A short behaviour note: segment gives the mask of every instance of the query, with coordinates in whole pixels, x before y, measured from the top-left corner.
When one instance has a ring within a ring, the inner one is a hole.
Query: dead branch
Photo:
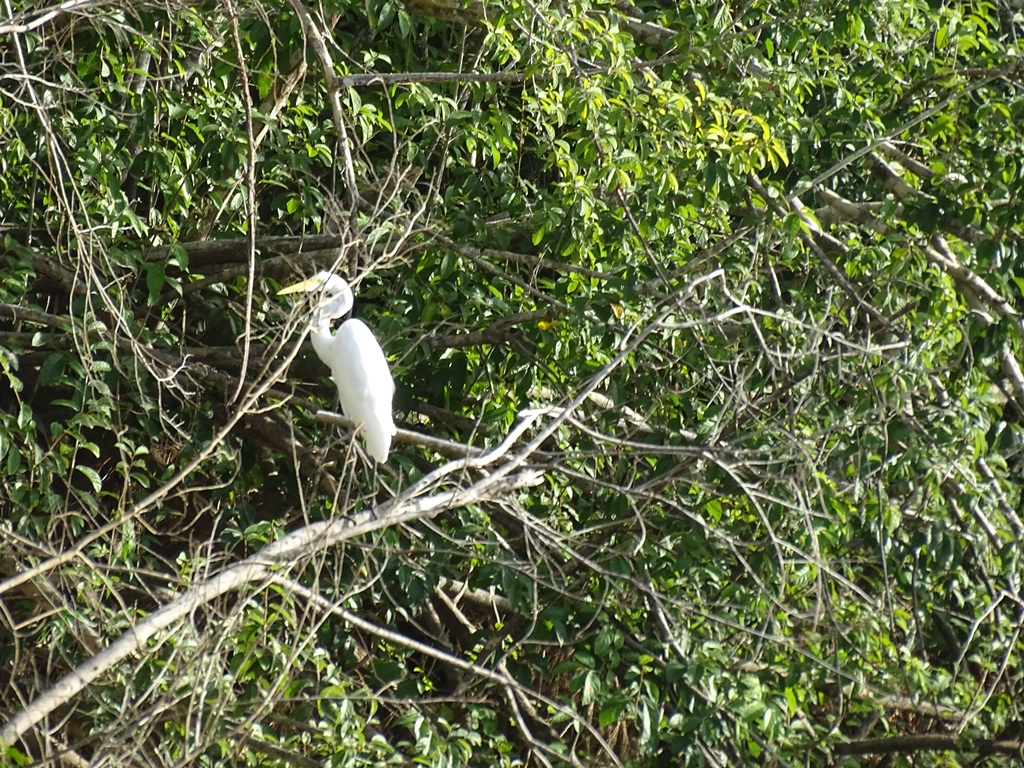
[[[519,331],[515,326],[539,322],[553,319],[556,315],[553,309],[547,308],[542,310],[518,313],[501,318],[488,328],[478,331],[452,335],[433,336],[428,338],[428,346],[433,350],[451,348],[463,348],[487,345],[503,345],[518,337]]]
[[[427,496],[420,496],[422,488],[452,471],[451,467],[442,467],[398,497],[382,505],[364,510],[352,515],[302,527],[256,554],[202,582],[145,618],[104,649],[48,688],[0,728],[0,744],[11,745],[42,719],[71,700],[86,687],[122,660],[144,648],[150,639],[212,600],[246,585],[272,581],[279,566],[294,564],[349,539],[391,526],[431,517],[447,509],[499,497],[511,491],[538,483],[542,476],[532,470],[511,474],[486,477],[469,486]],[[501,457],[505,451],[491,453],[488,463]],[[455,464],[464,465],[474,460],[464,459]]]
[[[890,754],[932,751],[975,752],[985,755],[1014,755],[1021,757],[1024,750],[1024,740],[1018,739],[993,740],[987,739],[965,740],[954,734],[923,734],[861,740],[833,746],[833,751],[840,755]]]

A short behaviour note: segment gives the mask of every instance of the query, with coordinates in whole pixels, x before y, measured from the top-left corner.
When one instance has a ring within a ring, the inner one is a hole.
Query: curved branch
[[[451,508],[495,498],[516,489],[536,484],[542,478],[538,472],[527,470],[504,478],[487,477],[470,486],[423,497],[417,496],[424,483],[418,483],[392,501],[348,516],[304,526],[252,556],[197,585],[130,628],[111,644],[48,688],[0,728],[0,746],[10,745],[57,708],[65,704],[116,664],[144,648],[149,640],[201,606],[244,585],[273,580],[282,564],[287,566],[344,541],[379,529],[430,517]],[[442,467],[426,479],[436,476],[450,468]],[[496,451],[488,459],[493,462],[502,454]],[[455,463],[462,465],[473,460],[466,459]]]
[[[500,318],[489,327],[483,330],[459,334],[434,336],[428,338],[427,342],[430,349],[462,348],[486,345],[498,345],[508,343],[517,336],[518,330],[515,326],[544,321],[553,319],[556,315],[555,311],[550,307],[542,310],[522,312]]]
[[[562,756],[535,738],[527,729],[523,730],[516,696],[532,697],[583,727],[603,748],[613,764],[621,768],[622,764],[615,753],[597,729],[574,711],[558,701],[526,686],[513,677],[502,662],[495,670],[482,665],[479,660],[475,663],[468,662],[452,654],[367,620],[339,605],[325,599],[317,593],[300,584],[279,577],[274,579],[276,583],[301,594],[307,599],[341,618],[350,624],[390,642],[438,660],[464,671],[502,685],[506,691],[511,708],[516,715],[517,727],[538,756],[549,753],[557,757]]]
[[[907,753],[925,751],[944,751],[977,752],[983,755],[1016,755],[1021,756],[1024,751],[1024,739],[988,739],[964,740],[954,734],[922,734],[860,740],[834,746],[833,751],[840,755],[885,754]]]
[[[460,458],[465,457],[478,458],[486,454],[487,449],[468,445],[401,428],[398,428],[393,441],[400,443],[419,445],[451,458]],[[354,422],[341,414],[325,410],[316,410],[315,419],[322,423],[342,426],[350,430],[354,430]]]
[[[351,210],[355,211],[359,201],[355,169],[341,102],[341,96],[334,70],[334,66],[323,37],[313,20],[307,8],[298,0],[288,0],[299,19],[304,32],[320,62],[328,92],[328,99],[330,103],[343,161],[343,171],[346,184],[346,190]]]

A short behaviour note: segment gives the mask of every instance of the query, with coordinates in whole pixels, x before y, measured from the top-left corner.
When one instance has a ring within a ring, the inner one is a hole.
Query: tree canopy
[[[1015,2],[591,2],[388,0],[37,3],[8,0],[0,20],[0,764],[86,765],[479,766],[998,765],[1024,751],[1024,597],[1022,592],[1024,355],[1024,69]],[[388,462],[375,466],[337,408],[335,389],[306,339],[309,304],[275,296],[281,287],[321,269],[345,275],[393,370],[398,433]]]

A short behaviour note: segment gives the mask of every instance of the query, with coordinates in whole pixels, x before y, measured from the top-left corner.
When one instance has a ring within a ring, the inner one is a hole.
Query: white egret
[[[370,455],[378,462],[386,462],[392,438],[396,431],[392,416],[392,403],[394,384],[383,350],[366,324],[354,317],[344,321],[336,332],[331,332],[331,321],[352,311],[354,301],[353,293],[347,281],[329,272],[321,272],[309,279],[281,290],[278,295],[304,292],[317,294],[310,323],[310,334],[314,349],[322,362],[330,368],[332,380],[336,386],[344,415],[353,421],[357,429],[361,429]]]

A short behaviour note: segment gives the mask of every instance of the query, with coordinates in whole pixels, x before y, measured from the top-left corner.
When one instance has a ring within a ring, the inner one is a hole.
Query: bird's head
[[[312,325],[316,331],[328,328],[331,320],[343,316],[352,310],[354,303],[353,293],[347,281],[337,275],[323,271],[308,279],[280,290],[277,295],[285,295],[303,292],[314,294],[315,300]]]

